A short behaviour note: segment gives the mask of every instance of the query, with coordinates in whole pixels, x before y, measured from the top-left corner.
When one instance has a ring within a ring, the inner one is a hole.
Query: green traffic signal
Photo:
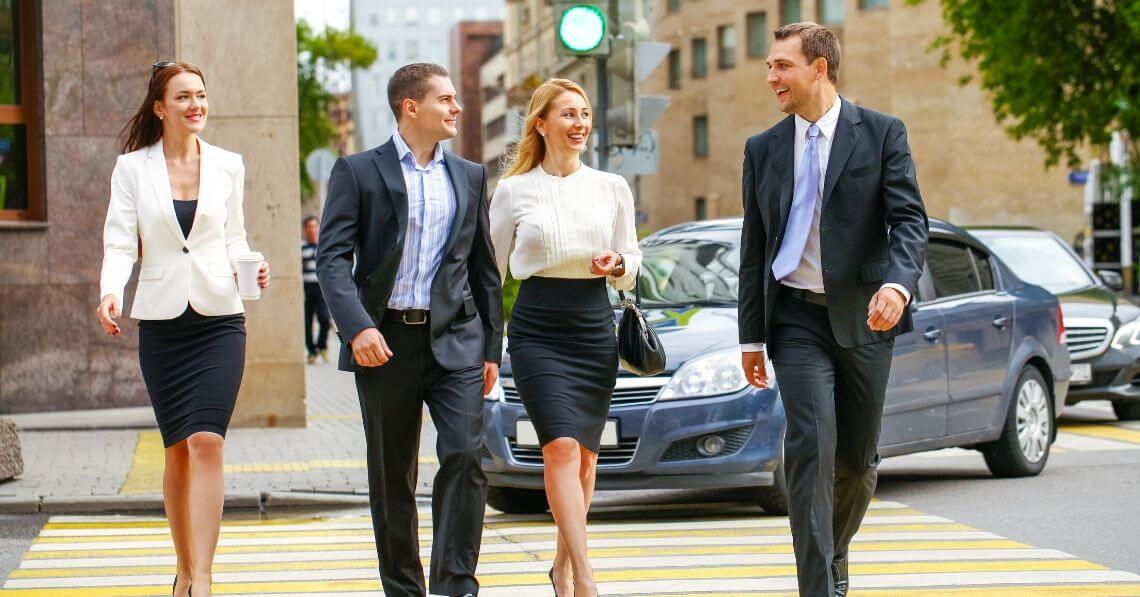
[[[559,53],[565,55],[606,54],[607,30],[608,26],[606,14],[598,2],[558,2],[556,6],[557,27],[556,32]]]

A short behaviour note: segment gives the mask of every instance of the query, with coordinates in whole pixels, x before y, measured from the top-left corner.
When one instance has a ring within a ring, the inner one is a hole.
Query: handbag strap
[[[635,278],[634,299],[633,304],[640,308],[641,304],[640,294],[639,290],[640,282],[639,277]],[[626,301],[626,297],[623,290],[618,290],[619,299],[622,303]]]

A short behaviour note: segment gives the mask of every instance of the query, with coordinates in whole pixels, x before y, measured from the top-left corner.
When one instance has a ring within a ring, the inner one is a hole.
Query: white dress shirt
[[[397,131],[393,137],[407,191],[408,205],[408,217],[405,247],[387,307],[395,309],[430,309],[430,292],[432,283],[440,265],[456,210],[455,193],[443,157],[442,145],[437,144],[432,159],[426,167],[419,166],[411,149]]]
[[[626,180],[621,176],[600,171],[582,165],[577,171],[564,177],[552,176],[538,166],[526,173],[500,180],[490,203],[490,231],[500,273],[504,280],[509,259],[511,275],[520,280],[535,276],[576,279],[596,278],[589,270],[592,258],[608,249],[623,256],[625,270],[622,276],[609,279],[617,290],[633,290],[641,261],[641,255],[636,236],[632,193]]]
[[[781,280],[780,284],[821,294],[824,292],[820,238],[820,227],[823,205],[823,194],[832,143],[834,139],[843,100],[837,96],[832,105],[816,123],[821,132],[817,140],[820,170],[818,192],[811,226],[800,262],[796,269]],[[808,128],[812,123],[796,113],[794,117],[795,126],[793,180],[797,181],[807,141]],[[909,291],[901,285],[893,283],[886,283],[881,287],[897,289],[903,296],[905,302],[909,303],[911,297]],[[742,352],[754,352],[764,350],[765,343],[755,343],[741,345]]]

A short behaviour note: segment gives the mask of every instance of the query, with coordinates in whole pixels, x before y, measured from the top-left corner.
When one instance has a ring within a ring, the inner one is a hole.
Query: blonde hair
[[[567,79],[550,78],[534,91],[529,102],[527,115],[524,122],[520,139],[509,152],[501,179],[528,172],[540,164],[544,159],[546,150],[544,140],[537,130],[537,121],[545,116],[552,102],[567,91],[575,92],[584,99],[589,109],[590,101],[585,91],[579,84]]]

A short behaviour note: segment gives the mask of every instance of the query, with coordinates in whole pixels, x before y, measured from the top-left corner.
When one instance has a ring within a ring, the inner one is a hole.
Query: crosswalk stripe
[[[1112,425],[1067,425],[1060,428],[1061,431],[1074,434],[1089,436],[1136,444],[1140,444],[1140,431],[1130,429],[1122,426]]]

